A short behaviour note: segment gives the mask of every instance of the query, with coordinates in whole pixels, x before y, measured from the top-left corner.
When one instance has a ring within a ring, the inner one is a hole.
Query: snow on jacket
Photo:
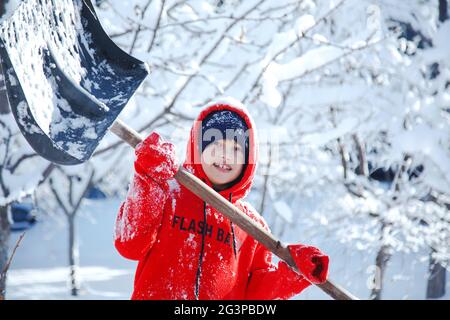
[[[135,275],[133,299],[287,299],[297,294],[310,284],[306,279],[294,272],[281,260],[277,266],[271,262],[272,253],[235,225],[230,220],[173,179],[166,181],[156,181],[135,172],[126,200],[121,204],[116,223],[115,245],[120,254],[126,258],[139,261]],[[250,205],[242,200],[250,190],[255,173],[257,158],[257,147],[254,124],[246,110],[240,104],[217,103],[209,106],[201,112],[191,131],[186,160],[183,166],[210,186],[211,184],[198,162],[199,152],[197,135],[201,132],[201,121],[210,113],[217,110],[229,110],[237,112],[246,122],[250,130],[250,145],[249,162],[246,166],[242,179],[234,185],[219,192],[225,198],[270,232],[266,222]]]

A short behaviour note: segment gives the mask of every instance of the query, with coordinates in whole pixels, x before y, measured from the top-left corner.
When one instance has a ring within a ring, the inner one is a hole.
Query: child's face
[[[236,179],[242,172],[245,160],[244,150],[238,143],[232,140],[218,140],[208,145],[202,154],[201,163],[203,169],[211,183],[217,187],[228,183]]]

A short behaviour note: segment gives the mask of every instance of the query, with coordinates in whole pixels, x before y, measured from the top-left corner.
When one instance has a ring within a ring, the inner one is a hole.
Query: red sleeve
[[[277,299],[286,300],[298,294],[311,284],[302,276],[291,270],[287,264],[283,261],[279,261],[276,267],[271,261],[272,253],[262,245],[258,243],[249,276],[249,279],[246,292],[246,299],[253,300],[273,300]]]
[[[164,205],[167,198],[167,194],[163,188],[153,180],[149,178],[145,178],[136,172],[130,185],[127,197],[120,207],[119,213],[116,220],[115,231],[115,246],[118,251],[123,257],[134,260],[138,260],[150,250],[156,239],[162,221]]]
[[[298,294],[311,284],[306,280],[303,276],[296,273],[283,261],[279,261],[278,265],[272,264],[272,253],[266,248],[262,244],[258,243],[255,251],[249,273],[249,277],[247,286],[245,299],[254,300],[273,300],[277,299],[286,300]],[[268,225],[260,215],[246,206],[246,210],[266,231],[270,232]]]

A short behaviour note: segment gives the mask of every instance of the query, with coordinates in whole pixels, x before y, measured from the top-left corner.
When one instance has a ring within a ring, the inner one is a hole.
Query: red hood
[[[230,101],[224,102],[214,102],[210,104],[203,110],[201,112],[194,123],[190,133],[190,137],[188,142],[186,160],[184,166],[195,175],[211,186],[212,185],[204,172],[200,163],[200,154],[198,144],[198,134],[201,133],[201,121],[205,118],[212,112],[222,110],[229,110],[238,113],[245,121],[249,129],[249,151],[248,164],[246,165],[244,174],[241,180],[232,186],[219,192],[222,195],[229,200],[230,194],[231,193],[233,202],[238,199],[245,197],[250,190],[253,180],[255,174],[258,150],[256,138],[255,126],[248,112],[244,106],[238,102]]]

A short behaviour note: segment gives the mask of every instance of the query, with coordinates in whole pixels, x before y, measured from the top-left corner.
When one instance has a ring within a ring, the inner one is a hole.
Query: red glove
[[[302,274],[306,279],[312,283],[316,284],[320,284],[325,282],[328,275],[328,271],[329,257],[323,253],[318,249],[312,246],[309,246],[298,244],[294,245],[288,245],[289,250],[298,268]]]
[[[174,145],[168,142],[164,142],[156,132],[153,132],[143,141],[137,145],[135,149],[136,158],[134,165],[136,172],[142,175],[147,176],[159,183],[163,183],[167,180],[172,178],[178,170],[178,163],[176,158]]]

